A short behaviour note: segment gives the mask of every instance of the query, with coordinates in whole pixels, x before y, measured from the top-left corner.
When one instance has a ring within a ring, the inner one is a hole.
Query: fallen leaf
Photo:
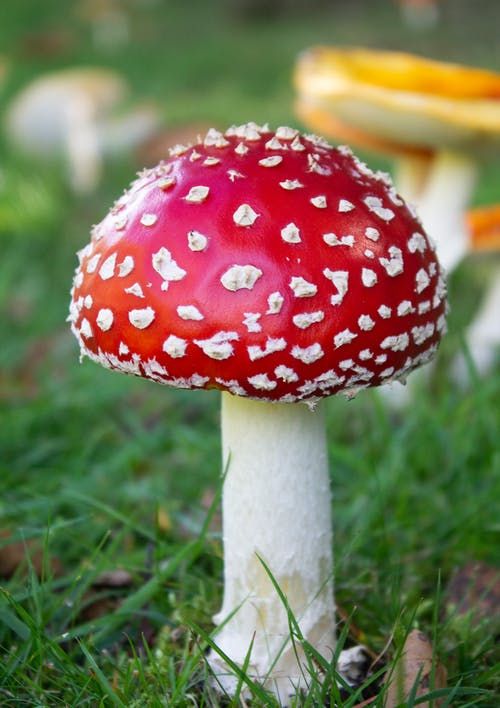
[[[44,569],[44,554],[38,541],[32,539],[24,541],[20,540],[8,541],[12,536],[12,532],[6,529],[0,531],[0,577],[8,579],[12,577],[21,566],[26,573],[30,562],[38,577],[41,577]],[[59,577],[62,573],[62,564],[57,558],[51,557],[48,562],[53,575]]]
[[[456,570],[449,583],[445,593],[444,599],[447,612],[456,616],[464,616],[468,615],[472,626],[477,626],[484,621],[499,621],[500,613],[500,569],[488,565],[482,562],[471,562]]]
[[[86,593],[83,598],[84,605],[78,617],[80,620],[85,622],[94,621],[99,618],[113,613],[118,609],[122,601],[120,598],[110,596],[100,597],[90,593]]]
[[[136,652],[141,657],[145,652],[145,646],[152,647],[155,641],[158,630],[149,617],[140,612],[131,616],[121,630],[115,646],[115,650],[119,647],[125,648],[128,653]],[[95,593],[91,591],[84,593],[81,610],[78,615],[78,621],[85,622],[93,622],[103,617],[119,611],[126,595],[124,593],[116,594],[109,588],[107,591]],[[133,649],[130,643],[131,638],[136,640]]]
[[[446,687],[447,674],[445,669],[434,656],[431,643],[424,633],[418,630],[412,630],[406,640],[401,655],[392,671],[387,674],[386,681],[388,688],[385,700],[385,708],[395,708],[405,702],[417,683],[416,697],[423,697],[432,690]],[[424,708],[430,708],[430,702],[418,704]],[[443,701],[433,700],[433,706],[439,706]]]
[[[365,707],[370,705],[376,700],[377,696],[373,696],[373,697],[367,699],[360,703],[354,704],[356,705],[352,707],[354,708],[365,708]]]
[[[51,30],[31,32],[27,33],[22,37],[21,44],[22,53],[29,58],[34,58],[41,59],[46,61],[54,58],[68,55],[75,45],[75,36],[66,29],[55,28]]]
[[[113,569],[115,570],[104,571],[97,576],[92,583],[92,586],[96,588],[113,588],[130,587],[133,583],[133,579],[131,575],[128,571],[121,569]]]

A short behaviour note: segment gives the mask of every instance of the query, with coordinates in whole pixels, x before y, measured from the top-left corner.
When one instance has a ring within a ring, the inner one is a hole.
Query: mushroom
[[[222,390],[223,509],[224,591],[222,608],[213,620],[221,626],[215,640],[222,651],[286,702],[288,696],[308,684],[304,653],[290,642],[287,613],[266,569],[283,591],[306,639],[325,655],[331,658],[335,642],[330,491],[322,398],[340,392],[351,398],[361,389],[401,378],[433,356],[445,327],[445,287],[436,255],[417,218],[382,175],[375,175],[346,148],[333,149],[324,139],[283,126],[274,131],[251,123],[220,132],[212,129],[194,146],[175,145],[169,159],[142,173],[92,233],[91,242],[81,251],[73,285],[69,320],[83,355],[108,368],[179,388]],[[237,682],[220,654],[213,650],[208,660],[223,690],[234,692]]]
[[[452,271],[468,250],[468,234],[465,224],[465,215],[476,181],[479,159],[498,149],[500,142],[500,75],[491,71],[430,60],[408,54],[351,48],[316,47],[302,54],[296,67],[295,84],[298,91],[297,112],[307,125],[332,137],[397,155],[399,165],[396,183],[405,198],[415,201],[419,207],[419,213],[428,233],[437,243],[438,254],[445,269]]]
[[[125,4],[117,0],[78,0],[76,10],[79,17],[90,26],[93,44],[99,50],[110,51],[122,46],[130,41],[130,20],[125,8]]]
[[[465,333],[465,339],[469,353],[480,375],[486,374],[494,365],[500,346],[500,274],[498,263],[494,264],[495,272],[477,313]],[[467,221],[471,237],[471,241],[474,254],[490,256],[500,251],[500,205],[494,205],[487,207],[480,207],[470,211],[467,216]],[[466,363],[461,355],[455,364],[455,374],[457,379],[462,382],[468,379]]]
[[[63,69],[33,81],[15,97],[7,112],[6,127],[10,138],[27,152],[45,159],[59,153],[64,154],[68,162],[72,187],[78,193],[92,192],[99,180],[104,152],[118,152],[125,145],[135,145],[155,130],[158,121],[156,110],[151,106],[141,106],[118,119],[111,114],[125,98],[127,91],[126,81],[113,71],[94,68]]]
[[[437,0],[398,0],[403,21],[411,28],[417,30],[426,30],[435,28],[438,23],[440,15],[440,9]]]

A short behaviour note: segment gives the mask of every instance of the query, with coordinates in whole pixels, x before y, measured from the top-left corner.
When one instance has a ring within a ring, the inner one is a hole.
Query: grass
[[[108,165],[98,193],[84,199],[69,194],[60,164],[35,164],[3,141],[0,192],[0,367],[0,557],[15,540],[25,545],[24,561],[0,586],[0,706],[222,706],[209,682],[204,653],[216,640],[210,618],[220,605],[222,560],[215,501],[208,513],[206,500],[217,490],[220,477],[217,394],[173,391],[104,371],[88,362],[78,367],[76,345],[64,324],[75,251],[87,242],[89,225],[99,220],[138,167],[131,157]],[[396,657],[410,628],[419,627],[435,640],[436,651],[448,669],[448,691],[444,706],[497,706],[500,675],[493,621],[476,627],[446,608],[446,586],[455,568],[473,560],[497,562],[500,530],[496,505],[500,490],[498,377],[479,380],[472,371],[468,389],[458,390],[448,377],[450,361],[460,347],[461,333],[477,304],[489,263],[466,263],[451,281],[452,316],[435,378],[405,414],[393,414],[377,392],[365,393],[352,402],[331,399],[328,404],[329,451],[334,492],[337,601],[353,624],[340,626],[342,640],[356,635],[378,654],[393,636],[388,657]],[[4,100],[36,74],[74,63],[111,65],[127,75],[137,98],[155,97],[168,125],[205,119],[221,126],[250,118],[276,124],[294,122],[289,75],[294,56],[303,47],[322,41],[400,48],[499,68],[494,2],[476,2],[474,15],[465,2],[445,2],[446,23],[439,31],[418,35],[403,29],[391,4],[378,1],[313,6],[306,14],[293,10],[266,22],[245,19],[235,3],[127,3],[134,18],[130,43],[110,51],[93,47],[89,31],[73,5],[46,0],[40,17],[35,0],[10,5],[0,28],[0,36],[11,65]],[[325,701],[351,707],[362,700],[358,693],[338,691],[331,666],[306,646],[314,668],[310,692],[299,704],[313,707]],[[500,171],[492,164],[484,168],[477,203],[498,200]],[[131,577],[125,587],[97,587],[96,581],[103,571],[126,569]],[[253,694],[249,706],[272,706],[274,701],[240,671],[240,688]],[[64,49],[40,53],[40,38],[50,33]],[[292,616],[290,622],[295,641],[304,643]]]

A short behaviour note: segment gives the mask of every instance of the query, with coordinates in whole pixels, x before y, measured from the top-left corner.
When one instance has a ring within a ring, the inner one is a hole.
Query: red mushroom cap
[[[81,253],[75,277],[69,318],[83,354],[107,367],[181,388],[219,388],[241,396],[284,402],[308,400],[343,391],[349,393],[401,377],[433,356],[445,324],[445,288],[436,254],[414,213],[395,192],[385,176],[373,173],[346,148],[332,148],[323,139],[283,127],[273,131],[251,124],[231,128],[224,134],[212,130],[194,147],[175,146],[169,159],[142,173],[93,232],[91,242]]]

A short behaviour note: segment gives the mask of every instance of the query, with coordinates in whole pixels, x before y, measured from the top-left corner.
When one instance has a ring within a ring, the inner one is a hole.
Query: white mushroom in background
[[[139,106],[119,116],[117,112],[128,94],[127,84],[121,76],[110,70],[93,68],[72,68],[44,75],[36,79],[15,96],[7,110],[5,126],[8,137],[25,152],[44,159],[50,159],[63,154],[68,164],[69,176],[72,187],[78,193],[90,192],[97,186],[100,177],[104,156],[129,149],[153,133],[158,124],[158,114],[153,106]]]
[[[77,13],[82,20],[90,25],[93,44],[98,50],[110,51],[127,43],[130,38],[130,19],[124,0],[78,0]]]
[[[440,10],[438,0],[398,0],[401,15],[404,22],[412,29],[424,31],[434,29],[438,23],[440,18]]]
[[[471,236],[466,223],[466,215],[476,184],[481,162],[498,153],[500,145],[500,75],[491,71],[429,60],[408,54],[351,48],[316,47],[299,56],[295,74],[297,96],[296,107],[298,115],[308,126],[330,137],[395,157],[395,182],[399,192],[418,207],[418,212],[427,232],[435,241],[441,264],[451,272],[471,249]],[[385,392],[402,402],[408,401],[408,393],[396,388]],[[484,360],[491,358],[487,353],[479,355]]]

